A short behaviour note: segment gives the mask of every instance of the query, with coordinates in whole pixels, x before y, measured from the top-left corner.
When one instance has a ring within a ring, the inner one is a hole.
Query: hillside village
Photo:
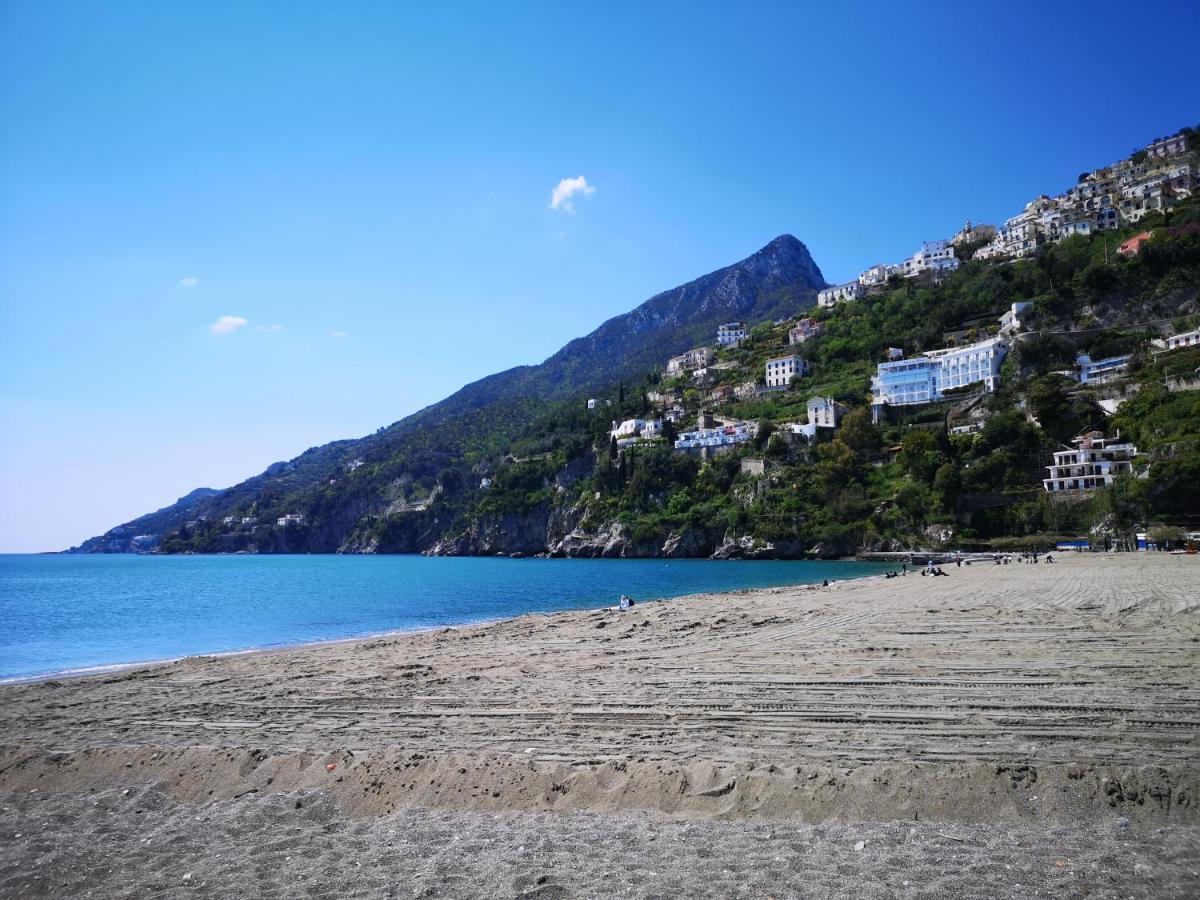
[[[961,264],[955,252],[965,248],[975,260],[1014,260],[1029,256],[1048,243],[1057,244],[1070,237],[1120,231],[1143,220],[1150,213],[1170,211],[1191,196],[1198,183],[1196,146],[1189,144],[1190,131],[1155,141],[1128,159],[1081,176],[1079,184],[1053,199],[1042,194],[1001,227],[967,224],[952,238],[925,243],[912,257],[898,264],[877,264],[865,269],[854,282],[824,288],[817,295],[818,314],[770,323],[775,328],[786,327],[789,352],[767,358],[756,378],[728,352],[744,343],[753,330],[743,321],[721,324],[713,346],[698,347],[667,361],[666,373],[672,380],[646,395],[662,418],[614,421],[611,435],[621,449],[664,438],[665,427],[696,419],[697,426],[678,435],[673,446],[680,451],[720,451],[755,439],[758,423],[715,419],[711,411],[733,401],[759,398],[782,391],[804,391],[811,370],[803,355],[803,344],[825,332],[822,312],[840,303],[867,300],[906,278],[938,285]],[[972,391],[971,398],[997,391],[1009,347],[1027,333],[1022,317],[1033,301],[1017,301],[983,329],[990,336],[963,344],[951,336],[946,346],[909,357],[900,347],[889,347],[870,381],[872,422],[879,425],[893,408],[933,404],[951,394]],[[848,408],[833,397],[814,396],[807,399],[807,421],[772,423],[775,434],[815,439],[818,429],[835,430]],[[1132,352],[1095,360],[1081,352],[1072,368],[1057,372],[1083,385],[1104,385],[1127,381]],[[1149,339],[1147,346],[1155,354],[1200,344],[1200,329]],[[1112,252],[1125,258],[1136,256],[1153,232],[1144,231],[1115,245]],[[972,434],[982,428],[981,416],[951,427],[950,434]],[[1125,398],[1123,394],[1102,400],[1105,411],[1114,414]],[[1113,482],[1112,471],[1104,479],[1087,478],[1085,490]],[[733,374],[748,376],[745,382],[731,383]]]
[[[1200,224],[1195,131],[1186,128],[1108,167],[1089,172],[1057,197],[1040,196],[999,227],[968,223],[953,236],[927,243],[902,263],[869,265],[854,282],[767,294],[770,318],[717,320],[686,349],[608,378],[609,390],[532,403],[467,427],[452,420],[405,438],[411,449],[398,453],[384,432],[359,446],[319,448],[275,470],[267,489],[235,489],[198,501],[195,515],[164,535],[111,532],[107,546],[154,552],[395,552],[578,556],[822,557],[919,547],[997,548],[1095,542],[1132,546],[1186,541],[1200,530]]]

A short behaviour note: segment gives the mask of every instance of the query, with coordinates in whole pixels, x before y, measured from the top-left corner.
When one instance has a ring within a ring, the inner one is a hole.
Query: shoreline
[[[699,895],[750,861],[807,896],[815,870],[826,896],[845,895],[844,871],[902,871],[905,880],[950,857],[957,887],[932,893],[967,895],[1186,896],[1200,859],[1200,595],[1200,559],[1154,555],[1040,565],[965,566],[942,578],[859,578],[830,585],[752,589],[635,606],[527,614],[489,624],[214,657],[91,677],[0,686],[0,833],[13,836],[0,851],[0,896],[50,872],[60,894],[102,893],[119,881],[125,896],[181,894],[198,886],[220,893],[247,893],[283,872],[315,878],[365,861],[381,871],[417,873],[428,896],[495,896],[511,883],[511,896],[642,896],[660,872],[686,872],[673,895]],[[580,864],[582,846],[651,874],[623,880]],[[896,879],[871,896],[917,896],[921,891]],[[1034,864],[1029,890],[1000,890]]]
[[[151,659],[106,663],[24,675],[0,676],[0,686],[40,683],[50,681],[95,677],[116,673],[167,666],[189,659],[218,658],[256,654],[265,654],[348,644],[379,639],[434,632],[445,629],[459,630],[493,625],[532,615],[550,616],[593,609],[615,609],[615,603],[611,606],[565,608],[548,610],[532,610],[512,615],[450,622],[434,625],[418,625],[332,638],[253,646],[229,650],[199,652]],[[751,587],[650,598],[637,600],[637,605],[715,596],[738,594],[746,591],[771,590],[776,588]],[[755,563],[784,562],[793,563],[801,560],[705,560],[710,562]],[[837,580],[843,582],[882,578],[883,574],[869,574]],[[818,586],[820,582],[798,582],[782,587],[795,588]],[[851,563],[872,562],[848,558],[836,560],[822,560],[823,563]],[[203,556],[238,556],[247,554],[203,554]],[[41,554],[15,554],[20,555],[45,555]]]

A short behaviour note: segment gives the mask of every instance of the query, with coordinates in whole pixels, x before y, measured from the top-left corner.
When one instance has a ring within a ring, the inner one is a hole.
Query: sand
[[[122,673],[0,687],[0,894],[7,896],[466,896],[1195,896],[1200,867],[1200,558],[1152,555],[1065,556],[1059,564],[951,567],[948,578],[878,579],[697,597],[605,610],[526,616],[496,624],[256,654],[197,658]]]

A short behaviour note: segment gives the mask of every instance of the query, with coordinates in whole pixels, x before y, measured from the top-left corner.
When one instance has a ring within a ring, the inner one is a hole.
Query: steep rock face
[[[201,515],[213,520],[257,506],[265,506],[267,524],[281,513],[300,513],[321,524],[307,531],[276,535],[265,524],[245,546],[263,552],[415,552],[441,546],[449,521],[440,522],[441,531],[433,535],[404,526],[391,538],[381,537],[365,523],[389,515],[385,497],[389,480],[408,477],[425,482],[442,468],[460,461],[465,435],[477,440],[497,435],[510,441],[553,401],[602,390],[642,374],[688,348],[712,342],[718,325],[733,318],[754,322],[792,315],[812,305],[825,279],[803,243],[788,234],[775,239],[748,258],[650,298],[631,311],[608,320],[586,336],[572,341],[539,365],[516,367],[469,384],[445,399],[367,437],[311,448],[296,459],[271,465],[263,473],[224,491],[205,491],[83,543],[76,552],[126,552],[138,549],[131,537],[142,536],[145,549],[157,548],[166,533]],[[465,546],[485,548],[479,552],[530,552],[533,525],[512,521],[519,533],[507,539],[499,530],[504,524],[482,523]],[[387,479],[377,483],[347,476],[361,466],[370,478]],[[272,498],[294,497],[288,510],[271,507]],[[464,546],[458,537],[446,545]]]
[[[465,532],[439,540],[427,551],[429,555],[458,556],[469,555],[532,555],[545,552],[550,512],[549,504],[542,504],[532,510],[518,513],[490,514],[473,519]]]

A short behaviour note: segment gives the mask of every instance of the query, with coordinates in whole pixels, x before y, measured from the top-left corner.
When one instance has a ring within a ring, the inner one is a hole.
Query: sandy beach
[[[298,649],[188,660],[113,674],[0,687],[0,892],[5,896],[808,896],[1190,896],[1200,881],[1200,558],[1146,554],[1065,556],[1058,564],[948,567],[949,578],[905,577],[693,597],[615,609],[529,616],[494,624]]]

